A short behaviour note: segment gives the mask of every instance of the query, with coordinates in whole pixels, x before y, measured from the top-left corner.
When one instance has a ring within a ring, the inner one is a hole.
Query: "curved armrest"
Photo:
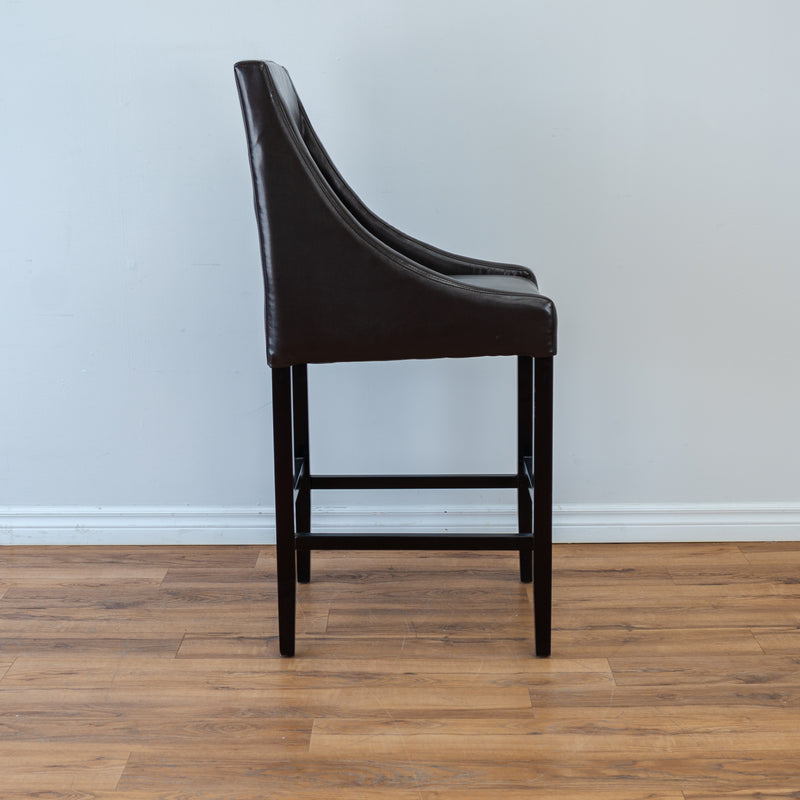
[[[395,228],[364,207],[366,213],[369,217],[369,224],[363,223],[368,229],[374,226],[372,233],[389,246],[416,262],[445,275],[502,275],[523,277],[536,283],[536,278],[531,270],[521,265],[493,262],[450,253],[410,236]]]
[[[313,159],[341,201],[354,217],[374,236],[394,250],[420,264],[445,275],[461,275],[465,274],[482,275],[506,275],[523,277],[536,283],[536,278],[531,270],[521,265],[494,262],[453,254],[417,239],[397,229],[372,212],[349,186],[333,163],[309,122],[301,103],[300,110],[302,121],[303,139]]]

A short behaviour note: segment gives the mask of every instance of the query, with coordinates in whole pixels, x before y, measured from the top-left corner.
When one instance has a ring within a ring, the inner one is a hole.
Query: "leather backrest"
[[[377,231],[373,229],[374,215],[367,209],[345,181],[332,162],[311,125],[289,75],[285,68],[274,62],[263,62],[274,87],[273,102],[281,105],[297,138],[297,146],[303,148],[319,172],[319,177],[323,179],[346,209],[368,230],[377,236]]]

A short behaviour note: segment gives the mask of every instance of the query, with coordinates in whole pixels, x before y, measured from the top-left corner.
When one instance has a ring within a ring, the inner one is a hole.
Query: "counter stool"
[[[280,654],[294,656],[296,583],[310,581],[310,551],[330,549],[453,550],[518,550],[521,581],[533,583],[536,655],[550,655],[552,550],[552,383],[557,324],[554,303],[539,292],[535,276],[524,267],[456,256],[403,234],[373,214],[353,192],[336,169],[316,135],[285,68],[269,61],[245,61],[235,64],[235,75],[244,117],[265,286],[267,359],[272,375],[277,563]],[[317,363],[475,357],[480,356],[517,356],[517,470],[514,474],[447,475],[315,475],[310,470],[307,365]],[[310,526],[311,490],[413,488],[516,488],[518,533],[314,533]]]

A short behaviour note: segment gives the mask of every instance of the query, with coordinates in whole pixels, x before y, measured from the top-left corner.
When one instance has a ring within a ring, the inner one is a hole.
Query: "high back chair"
[[[323,549],[518,550],[521,581],[533,583],[536,655],[550,655],[552,504],[552,370],[556,344],[556,311],[552,301],[539,293],[535,276],[525,267],[493,263],[451,254],[401,233],[368,210],[339,174],[316,135],[285,69],[269,61],[242,61],[234,69],[244,117],[265,286],[267,359],[272,375],[277,563],[280,654],[294,656],[296,582],[310,581],[310,551]],[[317,475],[310,472],[307,365],[316,363],[474,357],[478,356],[517,356],[518,456],[514,474],[392,475]],[[380,488],[507,488],[516,490],[519,533],[314,533],[310,528],[312,490]]]

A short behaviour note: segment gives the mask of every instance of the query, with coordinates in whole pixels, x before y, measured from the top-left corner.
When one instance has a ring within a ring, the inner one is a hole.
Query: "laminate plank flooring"
[[[800,543],[570,545],[555,547],[553,657],[533,657],[530,587],[519,584],[515,555],[478,553],[319,553],[312,556],[312,584],[299,587],[297,657],[278,657],[274,547],[11,547],[0,550],[0,800],[156,800],[261,800],[265,798],[443,800],[696,800],[798,798],[800,789]]]

